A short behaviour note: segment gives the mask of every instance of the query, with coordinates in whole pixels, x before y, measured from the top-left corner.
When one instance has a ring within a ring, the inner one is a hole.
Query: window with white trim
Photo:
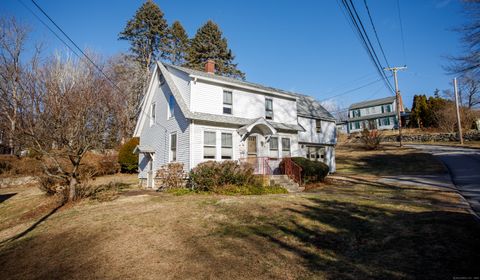
[[[279,146],[278,137],[271,137],[269,143],[269,156],[273,158],[277,158],[278,156],[278,150]]]
[[[321,121],[320,119],[316,119],[315,121],[316,127],[316,132],[319,133],[321,132]]]
[[[232,159],[233,155],[233,140],[232,133],[221,133],[221,159]]]
[[[150,125],[154,125],[156,121],[156,104],[154,101],[151,105],[150,120]]]
[[[216,132],[212,131],[204,131],[204,159],[215,159],[216,157]]]
[[[265,118],[269,120],[273,120],[274,115],[273,112],[273,100],[270,98],[266,98],[265,101]]]
[[[174,116],[175,100],[174,96],[172,95],[169,96],[168,111],[168,118],[173,118]]]
[[[175,162],[177,159],[177,135],[176,133],[172,133],[170,136],[170,160],[171,162]]]
[[[291,153],[290,152],[290,138],[283,138],[281,139],[282,143],[282,156],[285,157],[290,157]]]
[[[223,93],[223,114],[232,114],[232,112],[233,106],[232,108],[233,102],[232,97],[232,93],[233,92],[224,90]]]

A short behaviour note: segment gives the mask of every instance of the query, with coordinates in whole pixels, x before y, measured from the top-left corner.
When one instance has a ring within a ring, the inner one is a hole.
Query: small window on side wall
[[[265,101],[265,118],[269,120],[273,120],[274,115],[273,112],[273,100],[270,98],[266,98]]]
[[[170,161],[175,162],[177,159],[177,135],[176,133],[172,133],[170,136]]]
[[[321,132],[321,120],[317,119],[315,120],[316,128],[316,132],[319,133]]]
[[[151,104],[150,121],[150,125],[154,125],[156,121],[156,104],[155,102]]]
[[[223,114],[232,114],[232,107],[233,103],[232,96],[232,92],[230,91],[223,91]]]
[[[168,114],[168,118],[173,118],[174,116],[175,100],[174,96],[172,95],[170,95],[169,98]]]

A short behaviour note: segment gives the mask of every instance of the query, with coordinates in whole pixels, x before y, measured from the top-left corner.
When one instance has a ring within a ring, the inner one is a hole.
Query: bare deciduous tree
[[[22,83],[23,67],[21,63],[21,58],[25,45],[28,33],[28,28],[17,22],[15,18],[0,18],[0,115],[0,119],[3,123],[2,128],[7,134],[8,141],[8,145],[12,154],[14,153],[16,133],[17,133],[18,117],[20,107],[23,97]]]
[[[112,92],[105,78],[90,64],[86,61],[58,55],[51,58],[31,75],[35,82],[29,84],[28,95],[22,108],[22,133],[29,139],[32,149],[44,156],[45,172],[50,176],[62,180],[69,188],[69,200],[75,199],[75,189],[80,180],[80,168],[81,162],[86,153],[93,149],[103,147],[108,132],[114,115],[111,105]]]
[[[122,143],[133,135],[133,131],[135,126],[143,96],[144,96],[144,86],[146,83],[146,76],[140,64],[133,58],[123,54],[110,59],[107,69],[107,72],[114,82],[121,90],[116,90],[112,97],[112,101],[116,114],[116,123],[120,135],[119,136]]]

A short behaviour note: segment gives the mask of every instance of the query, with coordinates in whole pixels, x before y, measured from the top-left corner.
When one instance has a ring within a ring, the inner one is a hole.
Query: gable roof
[[[317,118],[327,120],[335,121],[335,119],[318,101],[311,97],[303,95],[299,95],[297,101],[297,114],[300,116],[304,116],[313,118]]]
[[[322,119],[331,121],[335,121],[335,119],[318,101],[313,98],[309,96],[280,89],[262,85],[255,83],[244,81],[229,77],[226,77],[189,68],[166,64],[163,64],[168,68],[173,68],[191,75],[203,77],[208,79],[212,79],[216,80],[220,82],[225,82],[235,84],[239,86],[245,86],[260,90],[278,93],[296,98],[297,102],[297,114],[303,116]]]
[[[393,102],[396,98],[395,96],[392,96],[388,97],[378,99],[372,100],[371,100],[355,103],[351,105],[350,105],[349,109],[356,109],[363,108],[380,105],[384,104],[388,104]]]

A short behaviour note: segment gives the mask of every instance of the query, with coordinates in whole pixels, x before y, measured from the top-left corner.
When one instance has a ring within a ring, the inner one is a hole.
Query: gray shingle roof
[[[298,95],[297,104],[297,114],[301,116],[303,116],[322,119],[327,120],[335,121],[335,119],[318,101],[311,97],[303,95]]]
[[[368,107],[375,106],[379,105],[392,103],[395,99],[397,97],[393,96],[391,96],[389,97],[382,98],[380,99],[370,100],[352,104],[353,105],[350,105],[349,109],[355,109],[364,108]]]
[[[172,65],[164,64],[167,68],[171,67],[189,74],[208,78],[212,78],[221,81],[237,84],[241,86],[247,86],[256,88],[262,90],[272,91],[292,96],[297,98],[297,114],[303,116],[322,119],[326,120],[335,121],[335,119],[318,101],[311,97],[305,95],[271,87],[265,86],[258,84],[227,77],[222,76],[193,69],[177,66]]]

